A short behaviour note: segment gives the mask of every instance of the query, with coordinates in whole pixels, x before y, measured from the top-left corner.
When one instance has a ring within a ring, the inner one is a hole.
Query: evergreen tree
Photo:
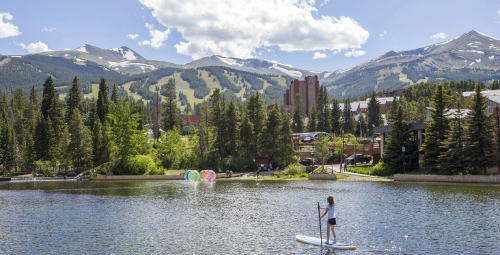
[[[240,127],[240,132],[241,146],[243,151],[246,156],[250,155],[251,150],[251,146],[254,139],[253,126],[249,119],[248,114],[243,114],[242,121]]]
[[[54,97],[52,100],[51,108],[49,110],[49,116],[51,120],[52,124],[51,128],[52,128],[53,135],[54,141],[56,145],[54,153],[57,155],[59,151],[58,146],[64,127],[64,117],[63,110],[59,97]]]
[[[2,104],[2,112],[0,118],[0,165],[6,166],[11,165],[11,162],[14,158],[14,146],[15,140],[13,128],[11,119],[6,112],[10,109],[9,108],[8,104]]]
[[[303,119],[305,114],[304,111],[304,105],[302,97],[298,92],[294,97],[293,114],[293,131],[296,133],[302,133],[303,131],[304,123],[304,119]]]
[[[188,102],[185,108],[185,112],[187,116],[188,115],[192,112],[192,108],[190,103]]]
[[[331,126],[330,117],[331,119],[330,110],[328,96],[326,87],[322,86],[321,85],[318,95],[318,99],[316,104],[317,110],[317,128],[316,126],[317,131],[324,132],[328,132],[331,130]]]
[[[56,162],[58,151],[57,149],[58,145],[55,136],[53,126],[53,124],[50,116],[49,116],[46,123],[45,128],[47,129],[46,132],[46,144],[42,145],[47,152],[46,153],[46,158],[44,158],[44,160],[49,161],[54,164],[54,163],[58,163]]]
[[[351,99],[347,99],[344,104],[343,114],[342,119],[343,117],[343,129],[345,133],[353,133],[354,129],[354,124],[352,120],[353,114],[351,109],[350,100]]]
[[[97,114],[101,123],[103,123],[107,121],[107,116],[109,112],[108,88],[105,78],[101,78],[100,84],[99,85],[99,89],[97,102],[96,109]]]
[[[216,133],[216,146],[218,150],[220,157],[225,157],[226,153],[225,147],[226,135],[226,122],[227,120],[225,114],[226,107],[225,96],[221,94],[220,89],[215,89],[210,97],[210,107],[211,111],[210,112],[211,122],[214,128],[214,132]]]
[[[43,117],[47,120],[51,106],[54,97],[57,97],[56,92],[57,94],[57,90],[55,89],[55,85],[53,81],[51,76],[49,76],[45,81],[43,85],[43,96],[41,110]]]
[[[307,129],[308,132],[316,132],[317,130],[317,121],[318,115],[317,108],[315,103],[313,103],[308,116]]]
[[[382,116],[380,112],[380,102],[376,99],[375,95],[374,91],[370,93],[370,99],[367,106],[367,117],[368,135],[372,135],[373,133],[373,126],[379,126],[383,125],[383,120]]]
[[[79,111],[74,111],[68,127],[68,129],[70,136],[70,141],[68,147],[68,151],[70,152],[70,156],[74,164],[78,166],[82,166],[87,164],[91,162],[92,156],[92,141],[90,132],[87,127],[84,126],[83,119],[81,116]]]
[[[49,129],[46,124],[46,122],[42,115],[39,115],[36,126],[34,138],[34,142],[35,160],[46,160],[48,156],[48,153],[47,146],[49,143],[48,141],[50,140],[48,136],[49,134]]]
[[[226,108],[226,112],[225,112],[227,123],[226,137],[228,154],[234,157],[239,154],[239,143],[240,139],[239,135],[240,129],[240,114],[234,98],[232,99]]]
[[[356,125],[355,134],[356,135],[362,134],[360,135],[365,136],[367,135],[367,124],[363,114],[361,112],[358,117],[358,121]],[[360,131],[361,129],[361,133]]]
[[[82,97],[81,99],[82,92],[81,92],[77,77],[75,77],[72,82],[72,85],[69,91],[67,98],[66,120],[66,124],[67,122],[68,124],[71,119],[72,112],[76,109],[80,111],[80,115],[83,114],[83,110]]]
[[[275,162],[279,156],[279,140],[281,124],[281,115],[279,111],[279,107],[276,103],[269,113],[263,133],[263,141],[266,141],[263,145],[263,149],[266,155],[270,158],[271,162]]]
[[[72,151],[70,150],[69,145],[71,140],[69,131],[68,130],[68,126],[65,126],[61,135],[61,141],[59,142],[60,152],[59,152],[57,157],[60,164],[67,165],[72,165],[72,160],[71,155]]]
[[[396,173],[401,173],[405,167],[406,171],[416,169],[418,166],[418,143],[411,140],[410,125],[403,122],[403,110],[402,106],[399,106],[393,120],[393,124],[389,133],[389,140],[387,143],[387,148],[382,156],[382,162],[387,165]],[[405,161],[407,166],[402,165]],[[402,150],[403,146],[405,149],[404,153]]]
[[[116,84],[113,84],[113,87],[111,97],[111,102],[113,102],[114,104],[118,104],[117,103],[119,99],[118,93],[117,90]]]
[[[266,114],[264,108],[264,104],[260,96],[259,92],[258,92],[248,97],[248,104],[246,109],[249,120],[253,127],[253,140],[251,144],[251,150],[250,154],[254,157],[261,156],[262,151],[261,150],[262,138],[262,134],[264,129],[266,118]]]
[[[97,106],[94,98],[92,98],[87,115],[88,123],[87,123],[90,128],[94,127],[96,121],[99,120],[100,123],[100,121],[97,112]]]
[[[342,111],[340,108],[339,101],[336,99],[332,99],[331,121],[332,128],[330,133],[339,135],[341,132],[341,123]]]
[[[392,125],[393,120],[399,106],[399,101],[396,95],[394,95],[393,99],[390,105],[389,110],[386,114],[386,117],[388,121],[389,125]]]
[[[446,152],[443,147],[443,143],[446,139],[446,133],[449,129],[449,123],[450,121],[448,115],[449,110],[450,98],[445,92],[442,84],[438,84],[432,98],[431,108],[430,110],[432,119],[430,123],[428,123],[425,135],[425,140],[422,146],[421,150],[423,153],[423,161],[425,165],[436,165],[439,156]]]
[[[95,118],[97,119],[93,122],[92,131],[92,144],[93,162],[93,166],[97,167],[98,166],[106,162],[103,162],[101,153],[102,143],[101,145],[102,135],[101,137],[102,131],[101,133],[102,128],[101,124],[98,118]]]
[[[440,156],[438,160],[440,173],[445,174],[453,174],[459,172],[465,174],[465,168],[466,162],[464,156],[464,150],[463,146],[465,141],[465,134],[463,126],[463,105],[462,100],[456,100],[456,106],[457,110],[454,114],[454,116],[450,125],[450,130],[448,131],[446,136],[447,138],[443,143],[442,147],[444,152]]]
[[[482,86],[480,82],[477,82],[474,92],[471,96],[472,104],[467,116],[466,126],[468,131],[466,141],[465,155],[468,163],[468,168],[472,170],[471,173],[481,173],[485,175],[487,168],[495,165],[496,161],[494,157],[493,133],[493,129],[490,117],[486,110],[489,99],[481,94]]]
[[[36,158],[33,135],[31,134],[30,129],[27,129],[27,130],[24,141],[23,142],[21,152],[22,150],[22,163],[26,165],[32,165]]]
[[[422,96],[418,101],[417,103],[416,116],[416,121],[419,122],[424,122],[426,118],[427,109],[424,101]]]
[[[155,94],[153,102],[153,120],[152,126],[153,138],[155,141],[155,143],[159,141],[158,140],[161,134],[160,131],[160,105],[159,100],[160,102],[159,93],[160,92],[155,92]]]
[[[493,125],[494,136],[495,154],[496,162],[498,167],[499,173],[500,175],[500,107],[496,104],[493,109],[492,115]]]
[[[178,117],[179,111],[177,107],[177,100],[175,99],[176,95],[175,90],[175,85],[172,79],[168,79],[170,80],[167,82],[165,90],[166,90],[166,101],[163,106],[163,130],[167,132],[173,129],[174,126],[178,126],[179,125],[179,121]]]
[[[294,144],[291,138],[292,131],[289,113],[285,111],[283,114],[281,122],[278,141],[279,145],[279,157],[277,161],[278,165],[284,168],[291,164],[296,164],[296,158],[297,154],[294,150]]]

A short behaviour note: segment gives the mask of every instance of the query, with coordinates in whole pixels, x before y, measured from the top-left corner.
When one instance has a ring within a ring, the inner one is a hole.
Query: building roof
[[[490,96],[500,96],[500,90],[485,90],[481,91],[481,95],[482,94],[489,97]],[[463,92],[463,96],[465,97],[469,97],[470,96],[474,93],[476,92],[472,91],[466,91],[468,92]]]

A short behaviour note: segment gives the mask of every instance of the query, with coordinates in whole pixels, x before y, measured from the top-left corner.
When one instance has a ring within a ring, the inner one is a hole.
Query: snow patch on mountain
[[[476,59],[476,62],[479,63],[481,62],[481,59]]]
[[[490,60],[492,60],[496,57],[495,56],[492,56],[488,57]]]
[[[475,62],[473,62],[468,66],[472,66]]]
[[[110,68],[115,67],[123,67],[136,66],[140,68],[144,71],[147,67],[148,68],[152,70],[154,70],[157,68],[153,65],[152,65],[141,63],[130,63],[130,61],[115,62],[109,61],[108,63]],[[115,69],[116,71],[116,68]]]
[[[273,68],[278,70],[289,75],[293,77],[299,78],[302,77],[302,72],[298,71],[294,71],[286,69],[282,67],[278,66],[278,64],[274,63],[272,64],[274,65],[268,68]]]
[[[473,53],[484,54],[484,52],[483,51],[471,50],[457,50],[460,52],[466,52]]]
[[[123,58],[127,59],[128,60],[138,60],[139,58],[135,55],[133,51],[129,49],[125,50],[124,49],[120,47],[121,48],[114,48],[109,50],[115,51],[121,54],[122,54]]]
[[[324,78],[326,78],[330,76],[333,72],[329,72],[324,74]]]
[[[86,45],[82,46],[78,48],[74,50],[76,51],[79,51],[84,53],[88,53],[88,51],[86,49]]]
[[[244,64],[245,63],[241,63],[236,60],[237,59],[223,57],[221,56],[215,56],[218,58],[223,62],[229,65],[236,66],[243,66]]]

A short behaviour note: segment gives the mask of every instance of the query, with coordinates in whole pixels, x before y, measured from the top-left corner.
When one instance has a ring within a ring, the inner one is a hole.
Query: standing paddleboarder
[[[337,243],[336,242],[336,235],[334,229],[334,225],[336,225],[335,211],[334,209],[335,201],[333,197],[334,196],[328,196],[327,201],[328,201],[328,205],[324,208],[320,207],[318,203],[318,208],[321,209],[325,210],[324,214],[318,219],[321,220],[328,212],[327,235],[327,239],[326,244],[329,244],[330,230],[331,230],[334,239],[333,244]]]

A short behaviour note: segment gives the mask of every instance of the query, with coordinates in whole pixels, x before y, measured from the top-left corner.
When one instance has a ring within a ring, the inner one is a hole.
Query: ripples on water
[[[500,254],[500,188],[437,186],[367,182],[279,181],[263,181],[258,184],[253,181],[220,181],[214,184],[163,181],[159,182],[36,182],[0,183],[0,253],[128,253],[143,254],[147,253],[166,254],[327,254],[316,247],[300,243],[295,240],[296,233],[319,237],[317,202],[325,206],[327,195],[334,195],[336,202],[337,225],[336,230],[338,241],[355,245],[359,248],[354,251],[336,251],[337,254],[393,253],[398,254],[449,254],[453,253]],[[326,220],[323,226],[323,237],[326,237]]]

